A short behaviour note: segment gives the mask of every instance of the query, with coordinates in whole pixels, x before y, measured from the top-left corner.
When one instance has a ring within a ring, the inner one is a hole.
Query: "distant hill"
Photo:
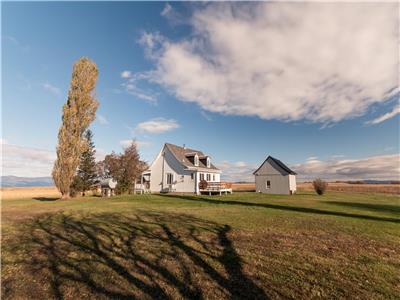
[[[54,184],[53,179],[50,177],[29,177],[7,176],[1,176],[1,187],[22,187],[43,186],[53,186]]]

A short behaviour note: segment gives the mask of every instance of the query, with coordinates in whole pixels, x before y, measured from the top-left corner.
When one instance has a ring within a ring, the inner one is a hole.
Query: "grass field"
[[[320,197],[308,192],[291,196],[276,196],[247,193],[219,196],[151,195],[121,196],[109,199],[88,197],[64,201],[49,197],[38,197],[34,199],[7,199],[2,202],[2,299],[135,299],[180,299],[185,298],[196,299],[343,298],[366,299],[398,299],[400,284],[400,198],[394,195],[332,192]]]

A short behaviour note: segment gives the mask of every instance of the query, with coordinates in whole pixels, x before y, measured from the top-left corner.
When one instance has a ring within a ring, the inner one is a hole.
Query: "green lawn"
[[[113,197],[109,199],[89,197],[64,201],[48,198],[2,200],[2,296],[6,299],[151,299],[215,299],[322,298],[399,299],[400,279],[400,200],[399,196],[353,193],[329,193],[323,196],[305,193],[292,196],[264,195],[253,193],[237,193],[232,195],[212,196],[142,195]]]

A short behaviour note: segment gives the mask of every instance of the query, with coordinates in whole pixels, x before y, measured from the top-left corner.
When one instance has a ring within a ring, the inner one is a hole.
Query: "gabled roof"
[[[199,160],[199,164],[200,165],[196,166],[189,159],[187,154],[192,154],[196,153],[200,157],[198,158],[207,157],[203,152],[198,150],[181,147],[173,144],[167,143],[165,143],[165,145],[180,163],[186,167],[197,168],[203,168],[205,169],[220,170],[211,163],[209,168],[207,168],[207,165],[202,162],[200,158]]]
[[[293,175],[297,175],[297,173],[292,170],[284,164],[284,163],[277,159],[271,156],[268,156],[266,160],[262,163],[258,169],[253,172],[253,175],[256,174],[259,169],[263,166],[266,161],[270,160],[272,161],[289,174]]]

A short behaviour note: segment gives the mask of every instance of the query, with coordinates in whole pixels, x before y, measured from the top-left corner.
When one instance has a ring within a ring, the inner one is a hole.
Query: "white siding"
[[[255,178],[256,188],[256,192],[266,193],[271,194],[290,194],[289,187],[289,176],[284,176],[276,174],[273,174],[269,175],[256,175]],[[268,190],[267,185],[267,181],[270,181],[270,187]]]
[[[296,180],[295,175],[290,174],[284,170],[272,160],[268,158],[263,164],[256,172],[255,175],[256,192],[272,194],[290,194],[290,191],[295,192],[296,190]],[[270,188],[267,188],[267,181],[270,181]]]
[[[156,158],[155,162],[151,165],[150,188],[151,192],[159,192],[166,191],[170,187],[167,183],[167,173],[172,173],[174,176],[174,181],[172,186],[174,190],[181,192],[186,192],[195,193],[195,176],[191,177],[192,171],[185,170],[182,165],[178,162],[171,152],[165,146],[160,155]]]
[[[291,192],[292,190],[292,193],[295,193],[297,188],[296,185],[296,176],[291,174],[289,176],[289,188]]]

